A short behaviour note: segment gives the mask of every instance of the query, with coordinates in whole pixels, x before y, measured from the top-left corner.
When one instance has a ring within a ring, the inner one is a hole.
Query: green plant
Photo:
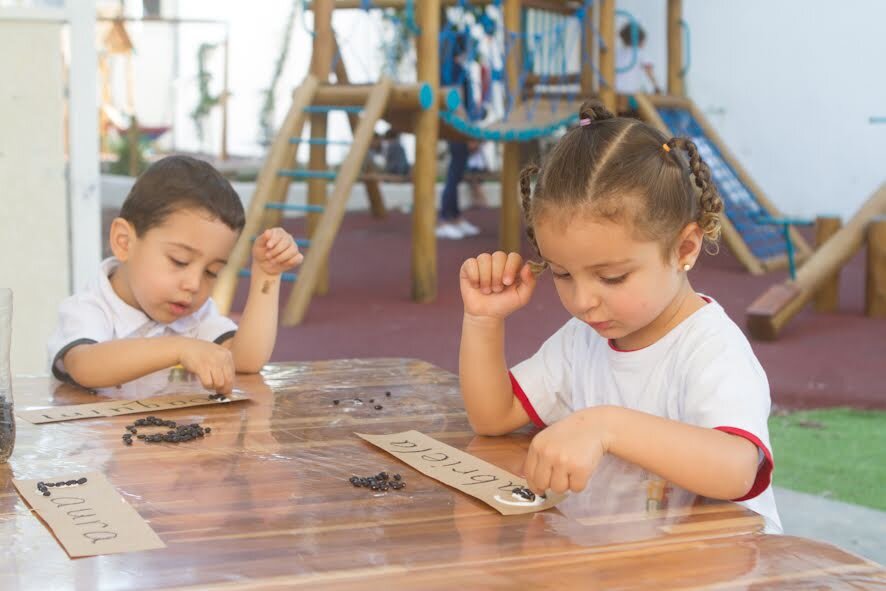
[[[218,47],[218,44],[202,43],[198,50],[198,74],[199,96],[198,104],[191,113],[191,117],[195,125],[198,137],[202,143],[204,136],[204,121],[206,117],[215,106],[219,104],[222,98],[222,94],[212,95],[209,88],[212,77],[206,66],[211,53]]]
[[[115,161],[110,164],[109,171],[111,174],[127,176],[130,174],[130,143],[124,135],[123,137],[111,143],[111,150],[117,157]],[[137,149],[136,159],[137,167],[136,175],[141,174],[147,167],[147,163],[146,154],[149,147],[141,140],[136,143]]]

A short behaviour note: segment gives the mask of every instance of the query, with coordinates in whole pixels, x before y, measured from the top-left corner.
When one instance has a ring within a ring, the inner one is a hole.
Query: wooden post
[[[503,144],[501,183],[500,238],[500,248],[506,252],[519,252],[521,243],[520,235],[521,229],[521,214],[518,187],[518,181],[520,166],[520,145],[513,142]],[[505,0],[503,12],[506,41],[509,46],[506,67],[509,99],[512,114],[519,107],[521,100],[520,75],[522,67],[522,58],[523,46],[521,34],[521,0]]]
[[[314,38],[312,58],[310,69],[311,74],[324,84],[329,78],[334,47],[334,35],[331,23],[334,0],[317,0],[313,3],[314,21]],[[325,206],[327,199],[327,180],[322,178],[307,180],[308,204]],[[327,145],[311,143],[309,151],[309,170],[325,171],[328,166],[326,155]],[[310,136],[312,140],[326,139],[328,115],[324,113],[312,113],[310,117]],[[319,272],[315,287],[316,295],[325,295],[329,289],[328,265],[324,264]],[[307,213],[307,229],[309,237],[313,238],[321,218],[321,213]]]
[[[416,144],[412,229],[413,237],[412,264],[412,298],[419,302],[429,302],[435,300],[437,293],[437,261],[435,227],[437,214],[436,203],[436,154],[439,131],[439,107],[436,99],[430,109],[418,113],[415,126]],[[440,72],[439,37],[440,27],[440,0],[423,0],[416,4],[416,19],[420,32],[416,38],[417,58],[417,81],[430,84],[435,97],[439,94]]]
[[[814,306],[815,310],[819,312],[835,312],[839,304],[839,281],[840,271],[838,269],[823,282],[822,287],[815,293]],[[829,238],[842,228],[842,221],[840,217],[834,216],[820,216],[816,218],[815,230],[816,228],[816,247],[820,249]]]
[[[673,96],[685,96],[684,80],[682,75],[683,61],[683,49],[681,23],[682,15],[682,0],[668,0],[667,7],[667,49],[668,55],[667,62],[668,66],[667,73],[667,92]]]
[[[616,75],[615,52],[615,0],[600,0],[600,23],[599,30],[604,46],[600,50],[600,69],[604,82],[600,89],[600,98],[605,107],[614,113],[617,109],[617,104],[615,84]]]
[[[865,313],[871,317],[886,318],[886,214],[872,218],[867,230],[867,253]]]
[[[586,12],[584,16],[584,21],[582,29],[580,64],[580,86],[582,98],[592,96],[595,86],[594,66],[593,62],[597,40],[594,33],[594,12],[592,4],[585,3]]]

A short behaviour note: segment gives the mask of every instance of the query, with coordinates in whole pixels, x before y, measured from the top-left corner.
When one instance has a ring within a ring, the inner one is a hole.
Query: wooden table
[[[761,535],[762,519],[735,504],[706,500],[669,485],[659,500],[660,481],[637,468],[607,459],[583,494],[571,496],[553,511],[505,518],[483,504],[424,476],[355,437],[352,432],[383,433],[416,429],[512,471],[518,471],[530,437],[525,433],[492,439],[472,434],[461,406],[456,377],[425,362],[403,358],[272,365],[260,376],[241,377],[235,386],[249,393],[252,401],[163,412],[164,418],[212,426],[213,435],[191,443],[123,446],[119,436],[136,415],[35,425],[19,420],[16,449],[8,464],[0,466],[0,589],[328,589],[510,589],[527,587],[600,589],[623,588],[772,588],[823,587],[884,588],[884,568],[823,543],[786,536]],[[101,471],[168,545],[166,549],[72,560],[14,490],[10,478],[39,478],[46,473]],[[65,386],[56,389],[47,379],[20,379],[14,384],[17,407],[95,402],[96,396]],[[349,476],[374,474],[382,470],[402,473],[408,488],[381,494],[349,485]],[[384,406],[376,411],[369,398]],[[368,403],[356,406],[354,396]]]

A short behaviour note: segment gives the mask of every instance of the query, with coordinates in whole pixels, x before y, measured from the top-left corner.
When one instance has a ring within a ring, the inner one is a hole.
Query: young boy
[[[218,312],[210,297],[217,275],[225,264],[246,222],[242,203],[228,181],[207,163],[185,156],[170,156],[154,164],[138,178],[110,229],[110,245],[114,256],[102,261],[99,276],[87,289],[64,300],[60,307],[58,326],[48,341],[53,376],[89,388],[112,387],[178,364],[197,376],[205,388],[230,394],[235,372],[256,373],[268,361],[275,343],[281,273],[298,265],[303,259],[292,237],[281,228],[268,229],[255,240],[249,293],[239,327]]]

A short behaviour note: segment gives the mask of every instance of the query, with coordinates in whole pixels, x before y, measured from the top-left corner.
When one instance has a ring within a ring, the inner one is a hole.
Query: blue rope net
[[[743,184],[735,170],[727,163],[719,149],[706,136],[703,130],[691,113],[684,109],[660,107],[658,113],[673,135],[687,137],[695,143],[702,158],[709,167],[716,186],[724,202],[725,215],[740,234],[751,251],[758,259],[765,260],[787,254],[787,245],[783,234],[778,226],[759,223],[760,219],[769,217],[768,211],[763,208],[751,191]]]

